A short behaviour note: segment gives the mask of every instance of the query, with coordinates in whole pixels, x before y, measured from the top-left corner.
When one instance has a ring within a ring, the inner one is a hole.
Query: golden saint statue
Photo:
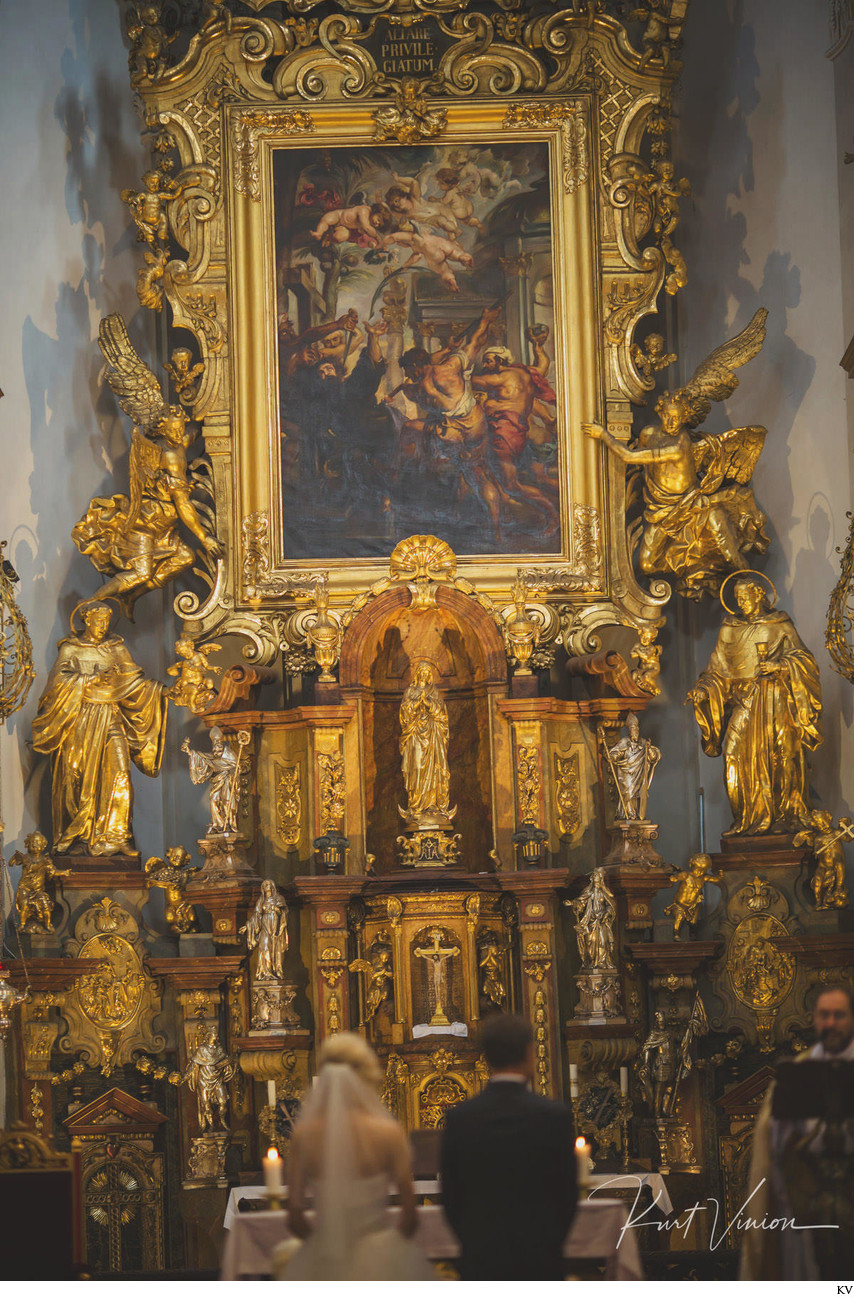
[[[712,858],[707,854],[696,854],[689,859],[688,869],[670,875],[671,882],[677,885],[676,897],[665,909],[665,914],[674,916],[674,938],[678,937],[683,924],[691,926],[696,925],[703,896],[704,888],[707,883],[720,883],[723,878],[722,871],[714,872]]]
[[[709,413],[712,401],[727,399],[739,384],[734,370],[756,356],[764,342],[767,311],[761,308],[741,334],[717,348],[698,368],[685,388],[662,394],[655,407],[661,423],[643,428],[636,448],[628,449],[599,424],[582,424],[585,434],[601,441],[625,464],[644,468],[644,530],[637,561],[643,574],[674,576],[677,592],[696,600],[715,591],[725,573],[745,569],[747,551],[765,552],[771,542],[765,531],[766,516],[757,506],[749,482],[765,441],[766,429],[757,425],[694,438],[690,433]]]
[[[83,519],[72,529],[72,537],[80,552],[90,557],[97,570],[109,576],[96,593],[94,598],[116,597],[131,620],[135,602],[144,592],[163,587],[193,564],[196,554],[181,538],[178,525],[182,523],[212,557],[222,556],[222,545],[205,527],[191,496],[186,451],[193,439],[186,432],[187,420],[182,408],[166,406],[158,380],[134,350],[121,317],[115,313],[101,320],[98,340],[108,364],[107,381],[117,396],[121,409],[135,421],[131,442],[129,497],[93,498]]]
[[[808,795],[806,752],[820,745],[821,688],[817,661],[803,643],[787,613],[772,609],[760,573],[739,578],[733,585],[738,612],[730,611],[724,618],[712,656],[689,695],[701,733],[703,750],[710,756],[724,755],[726,784],[734,820],[732,834],[754,834],[795,831],[812,823]],[[721,586],[721,600],[728,611],[724,596],[726,581]]]
[[[449,774],[447,751],[449,729],[447,710],[435,682],[434,669],[430,661],[422,660],[415,664],[411,682],[404,695],[400,710],[401,737],[400,744],[404,782],[409,802],[408,810],[399,809],[406,820],[420,824],[427,824],[437,817],[447,821],[455,812],[449,809]]]
[[[22,873],[16,890],[15,903],[18,914],[18,926],[21,933],[53,933],[54,929],[51,919],[52,903],[46,887],[48,881],[67,876],[71,873],[69,869],[59,871],[46,853],[47,840],[41,832],[37,830],[25,837],[26,854],[16,852],[9,861],[9,866],[20,866]]]
[[[133,852],[131,760],[145,775],[155,776],[159,770],[163,751],[168,703],[161,683],[145,679],[119,636],[108,636],[112,614],[108,605],[96,603],[83,608],[84,633],[73,633],[59,643],[57,658],[40,701],[32,732],[35,751],[53,756],[52,776],[53,852],[67,852],[79,839],[93,856],[105,856]]]

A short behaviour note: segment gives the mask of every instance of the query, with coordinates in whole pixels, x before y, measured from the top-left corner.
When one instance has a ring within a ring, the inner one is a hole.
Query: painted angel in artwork
[[[93,499],[85,515],[71,532],[76,545],[107,578],[92,598],[116,598],[131,621],[136,600],[145,592],[161,588],[193,565],[197,554],[181,537],[179,527],[182,523],[213,561],[222,556],[222,548],[212,531],[213,516],[207,506],[192,498],[196,479],[187,464],[186,451],[193,439],[187,432],[187,418],[182,408],[165,404],[159,381],[134,350],[121,315],[113,314],[100,321],[99,344],[107,362],[106,378],[124,412],[134,420],[130,453],[129,494]]]
[[[763,446],[767,430],[760,426],[747,426],[716,434],[696,435],[691,432],[710,413],[711,402],[727,399],[739,384],[735,371],[759,353],[765,338],[766,309],[760,308],[740,335],[718,347],[698,368],[685,388],[662,394],[655,406],[660,422],[643,427],[635,448],[629,449],[598,424],[581,425],[587,436],[603,441],[622,462],[644,470],[644,511],[638,565],[644,575],[674,577],[677,592],[694,600],[716,593],[725,574],[748,567],[746,556],[752,552],[765,553],[771,541],[765,530],[766,517],[757,505],[749,482]]]

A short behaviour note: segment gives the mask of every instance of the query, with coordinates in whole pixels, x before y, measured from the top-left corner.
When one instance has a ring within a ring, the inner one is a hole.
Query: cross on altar
[[[432,942],[432,947],[421,947],[413,950],[415,955],[430,962],[430,978],[435,1001],[434,1013],[430,1021],[430,1026],[444,1026],[450,1023],[444,1008],[444,1002],[447,998],[447,979],[445,966],[447,961],[461,952],[458,946],[440,947],[443,935],[441,929],[434,929],[428,932]]]

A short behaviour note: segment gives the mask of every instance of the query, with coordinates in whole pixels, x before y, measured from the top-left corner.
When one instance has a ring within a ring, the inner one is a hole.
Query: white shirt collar
[[[527,1084],[529,1080],[526,1075],[513,1071],[505,1070],[492,1073],[489,1079],[490,1083],[499,1082],[507,1082]]]

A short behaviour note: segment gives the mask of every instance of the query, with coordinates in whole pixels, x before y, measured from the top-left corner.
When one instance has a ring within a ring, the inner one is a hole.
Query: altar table
[[[618,1200],[598,1198],[580,1202],[564,1248],[566,1260],[600,1258],[606,1260],[606,1279],[615,1281],[642,1280],[643,1275],[636,1237],[631,1227],[620,1234],[630,1215],[626,1204]],[[287,1226],[285,1212],[253,1211],[233,1214],[227,1234],[220,1279],[226,1281],[269,1277],[273,1252],[279,1243],[292,1238]],[[459,1255],[459,1244],[446,1221],[441,1205],[426,1204],[417,1209],[418,1224],[414,1240],[431,1261],[454,1261]],[[392,1207],[387,1211],[389,1224],[394,1225],[400,1210]],[[244,1196],[250,1190],[261,1188],[234,1188]]]

